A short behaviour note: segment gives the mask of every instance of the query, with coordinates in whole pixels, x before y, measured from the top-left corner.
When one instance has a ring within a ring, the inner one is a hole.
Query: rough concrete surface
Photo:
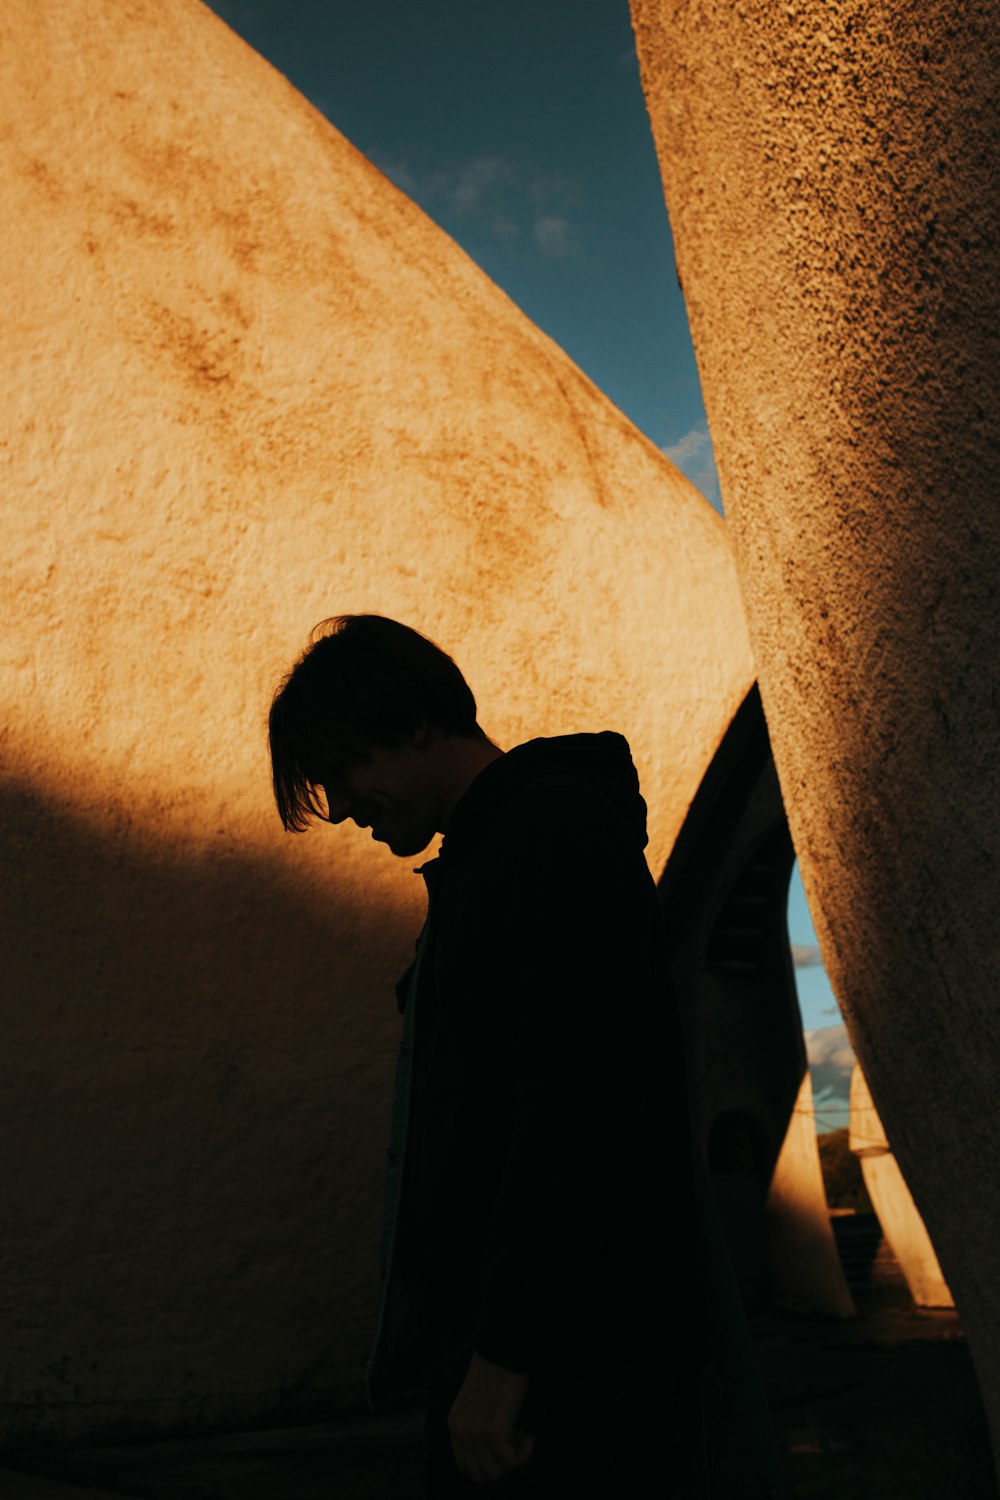
[[[659,872],[702,774],[754,674],[725,525],[699,494],[472,263],[283,79],[195,0],[9,0],[0,11],[3,586],[10,609],[3,667],[4,861],[13,874],[2,932],[6,1005],[1,1143],[5,1226],[0,1296],[4,1359],[0,1437],[145,1431],[187,1422],[300,1420],[357,1397],[372,1330],[381,1177],[398,1021],[391,990],[421,923],[421,883],[352,827],[284,837],[271,807],[264,726],[272,690],[321,618],[355,609],[389,613],[427,632],[456,656],[478,694],[483,724],[505,746],[536,734],[614,727],[629,735],[650,809],[650,866]]]
[[[954,1300],[944,1279],[932,1244],[889,1144],[859,1064],[855,1063],[850,1080],[850,1149],[859,1157],[865,1188],[915,1303],[920,1307],[945,1308],[954,1307]]]
[[[995,667],[1000,571],[997,368],[1000,363],[996,95],[1000,13],[990,0],[961,5],[855,0],[833,6],[810,0],[631,0],[641,69],[777,768],[825,963],[880,1115],[962,1314],[996,1434],[1000,1438],[1000,1298],[995,1249],[1000,1227],[1000,1118],[994,1101],[1000,1048],[995,1018],[1000,962],[995,912],[1000,841]]]
[[[792,1113],[783,1145],[768,1188],[767,1209],[768,1261],[775,1304],[784,1310],[821,1312],[835,1318],[850,1318],[857,1312],[836,1254],[817,1147],[811,1076],[806,1070]]]

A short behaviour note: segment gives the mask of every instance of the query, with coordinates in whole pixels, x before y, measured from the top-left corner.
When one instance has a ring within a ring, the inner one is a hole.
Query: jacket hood
[[[499,805],[511,799],[536,778],[557,781],[564,777],[569,785],[585,781],[616,806],[631,829],[640,849],[647,845],[647,808],[639,789],[639,781],[627,740],[616,732],[603,732],[534,739],[515,747],[486,767],[477,777],[455,808],[441,851],[462,840],[467,829]]]

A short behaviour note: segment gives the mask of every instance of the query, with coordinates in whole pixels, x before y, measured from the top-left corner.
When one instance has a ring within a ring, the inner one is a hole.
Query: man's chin
[[[427,835],[391,835],[383,840],[393,855],[402,858],[409,858],[421,853],[430,843],[434,835],[432,833]]]

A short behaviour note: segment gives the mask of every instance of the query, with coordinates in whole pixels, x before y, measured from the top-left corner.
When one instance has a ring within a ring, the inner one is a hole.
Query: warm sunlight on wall
[[[438,639],[469,674],[488,730],[504,744],[539,733],[616,728],[630,737],[651,812],[650,864],[659,871],[705,767],[753,675],[725,526],[695,491],[445,237],[267,66],[194,0],[13,2],[5,10],[3,102],[7,508],[2,562],[7,598],[16,599],[2,689],[8,778],[4,830],[19,889],[3,951],[13,1015],[6,1042],[4,1192],[20,1258],[6,1285],[10,1392],[30,1426],[81,1432],[130,1414],[140,1424],[259,1412],[294,1391],[297,1411],[359,1383],[370,1329],[384,1136],[398,1023],[390,988],[420,926],[420,883],[355,829],[283,837],[271,808],[263,727],[272,688],[323,616],[360,609],[394,614]]]
[[[772,1273],[779,1290],[776,1302],[789,1310],[819,1310],[838,1319],[854,1316],[855,1308],[835,1249],[815,1136],[811,1080],[808,1070],[804,1075],[768,1192],[768,1236]]]

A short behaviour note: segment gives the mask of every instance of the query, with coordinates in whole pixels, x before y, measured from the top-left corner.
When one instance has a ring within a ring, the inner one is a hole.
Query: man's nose
[[[327,806],[328,821],[333,824],[339,824],[346,820],[350,815],[351,804],[348,798],[325,790],[325,795]]]

